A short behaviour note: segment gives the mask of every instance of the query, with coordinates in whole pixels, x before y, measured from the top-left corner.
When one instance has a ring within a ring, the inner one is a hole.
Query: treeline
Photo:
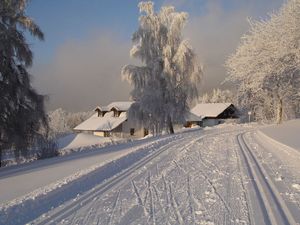
[[[47,118],[49,126],[49,134],[53,140],[54,139],[60,137],[73,131],[73,128],[85,120],[93,114],[94,113],[90,111],[88,112],[78,112],[72,113],[62,109],[63,108],[58,108],[57,110],[51,111],[47,114]]]
[[[283,5],[279,11],[272,14],[265,20],[254,21],[250,20],[250,29],[241,39],[241,41],[235,53],[228,58],[226,65],[229,75],[228,81],[235,82],[237,89],[237,102],[244,111],[252,111],[258,121],[271,121],[280,123],[285,119],[289,119],[299,116],[300,88],[300,0],[289,0]]]

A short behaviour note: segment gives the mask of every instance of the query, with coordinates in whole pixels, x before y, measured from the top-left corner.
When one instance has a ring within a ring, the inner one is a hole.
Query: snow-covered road
[[[190,131],[154,140],[145,141],[134,147],[128,148],[130,154],[103,167],[98,167],[79,178],[35,199],[28,199],[21,204],[17,204],[0,210],[0,223],[7,224],[23,224],[31,221],[32,224],[156,224],[274,224],[299,224],[300,206],[299,171],[299,159],[297,153],[286,150],[275,150],[269,142],[254,129],[241,126],[230,126],[222,128]],[[294,159],[290,162],[291,155]]]

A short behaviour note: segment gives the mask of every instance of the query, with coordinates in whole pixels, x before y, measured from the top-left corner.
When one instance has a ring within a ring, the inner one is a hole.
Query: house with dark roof
[[[89,118],[74,128],[75,132],[80,132],[91,133],[97,136],[106,137],[117,137],[126,138],[143,137],[148,134],[148,130],[143,128],[138,122],[131,118],[128,118],[128,111],[133,103],[134,102],[128,101],[130,102],[113,102],[106,106],[98,106],[94,109],[95,113]]]
[[[201,118],[199,125],[204,127],[207,126],[212,126],[224,123],[229,120],[234,120],[238,119],[238,113],[236,107],[231,103],[200,103],[202,104],[198,104],[193,108],[191,109],[191,113]]]

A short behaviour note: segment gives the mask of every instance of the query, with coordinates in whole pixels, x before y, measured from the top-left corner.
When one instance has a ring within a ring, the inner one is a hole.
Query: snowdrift
[[[300,131],[300,119],[295,119],[297,120],[291,120],[279,125],[273,125],[260,129],[262,133],[275,141],[276,141],[286,146],[290,147],[299,151],[300,153],[300,135],[299,137]]]

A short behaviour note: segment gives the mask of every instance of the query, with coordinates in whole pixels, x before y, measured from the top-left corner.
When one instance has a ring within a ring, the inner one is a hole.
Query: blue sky
[[[60,107],[73,111],[86,111],[97,105],[106,104],[111,101],[128,99],[130,90],[129,85],[121,81],[120,75],[121,67],[130,62],[129,53],[131,45],[130,39],[133,32],[137,29],[139,13],[137,6],[139,0],[31,0],[26,13],[34,19],[44,32],[46,41],[40,42],[28,37],[35,57],[32,72],[34,79],[34,85],[41,93],[49,95],[50,99],[48,105],[50,110]],[[268,13],[279,8],[284,0],[159,0],[154,2],[157,10],[163,5],[174,5],[178,11],[185,11],[189,13],[189,22],[185,31],[185,36],[189,39],[194,47],[199,59],[206,69],[204,83],[202,88],[203,92],[209,91],[215,87],[219,87],[226,74],[223,64],[226,57],[235,50],[241,35],[247,31],[248,27],[246,17],[265,18]],[[111,90],[112,86],[116,90]]]
[[[91,32],[99,30],[111,30],[118,31],[118,34],[123,38],[129,38],[137,25],[138,10],[136,6],[139,2],[136,0],[127,1],[113,0],[51,0],[31,0],[27,12],[37,22],[44,32],[46,37],[45,42],[40,43],[31,39],[29,40],[34,44],[33,49],[43,60],[49,60],[49,57],[53,56],[56,48],[65,42],[71,39],[83,39]]]
[[[140,0],[31,0],[27,10],[27,14],[34,18],[44,32],[46,37],[45,42],[36,41],[28,37],[34,51],[43,62],[46,62],[54,55],[55,49],[68,40],[77,39],[82,39],[91,33],[99,31],[110,31],[116,33],[119,37],[129,41],[132,34],[138,26],[139,11],[137,6]],[[176,6],[177,10],[186,11],[192,15],[198,15],[205,12],[206,0],[201,0],[173,1],[161,0],[155,2],[156,11],[163,5],[171,4]],[[222,3],[226,8],[230,9],[235,6],[230,3]]]

